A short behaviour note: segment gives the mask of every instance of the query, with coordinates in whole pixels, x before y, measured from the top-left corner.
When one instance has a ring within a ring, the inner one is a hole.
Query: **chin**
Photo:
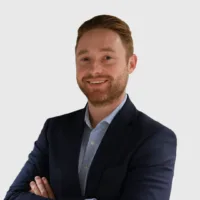
[[[93,101],[99,102],[103,102],[107,100],[108,99],[108,95],[106,94],[104,94],[95,92],[91,94],[87,94],[87,96],[88,100],[92,102]]]
[[[113,95],[113,96],[108,94],[111,94],[109,93],[107,94],[102,94],[96,95],[98,94],[89,95],[87,96],[88,100],[93,106],[98,107],[106,106],[112,104],[116,99],[117,101],[117,96]]]
[[[106,94],[102,92],[91,92],[93,93],[89,93],[85,94],[88,100],[92,105],[97,106],[101,106],[109,103],[109,96],[106,92]]]
[[[84,87],[80,87],[80,88],[91,104],[96,107],[105,106],[111,104],[115,101],[122,95],[124,90],[119,90],[119,88],[111,89],[110,87],[109,89],[107,88],[102,90],[96,89],[98,90],[89,90],[89,89]]]

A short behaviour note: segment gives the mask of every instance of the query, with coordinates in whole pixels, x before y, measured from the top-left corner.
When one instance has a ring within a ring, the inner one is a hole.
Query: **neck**
[[[96,107],[93,105],[88,101],[88,105],[89,113],[91,124],[93,128],[96,127],[97,124],[111,113],[116,108],[120,105],[124,98],[126,94],[124,92],[119,98],[115,100],[111,103],[109,104],[97,107]]]

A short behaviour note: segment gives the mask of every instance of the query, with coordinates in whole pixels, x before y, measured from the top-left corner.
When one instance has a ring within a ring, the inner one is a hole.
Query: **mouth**
[[[99,85],[104,83],[108,81],[106,80],[101,80],[97,81],[88,81],[86,82],[92,85]]]

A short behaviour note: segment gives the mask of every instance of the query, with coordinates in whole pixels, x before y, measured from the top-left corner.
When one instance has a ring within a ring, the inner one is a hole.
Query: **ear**
[[[135,69],[137,64],[137,57],[134,53],[129,59],[128,66],[128,71],[130,75]]]

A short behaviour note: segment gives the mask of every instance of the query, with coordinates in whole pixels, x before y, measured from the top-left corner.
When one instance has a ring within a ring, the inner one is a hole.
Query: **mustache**
[[[113,79],[111,76],[107,75],[98,75],[94,76],[90,74],[88,75],[83,77],[82,81],[83,79],[83,81],[88,79],[92,79],[99,78],[111,80]]]

